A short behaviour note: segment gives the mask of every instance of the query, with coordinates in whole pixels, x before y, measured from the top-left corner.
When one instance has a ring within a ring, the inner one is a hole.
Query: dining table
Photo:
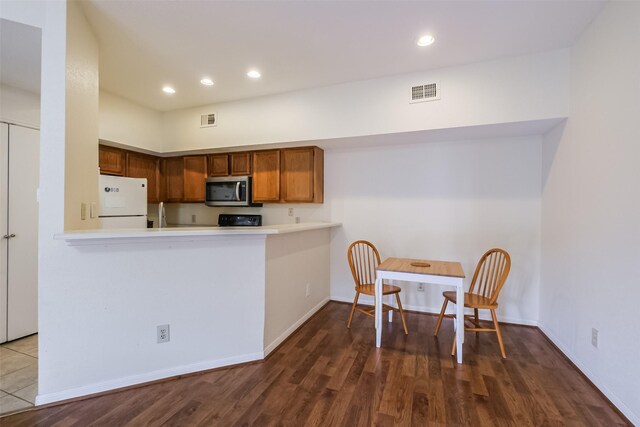
[[[382,339],[382,320],[383,296],[382,292],[384,280],[394,282],[398,281],[414,283],[421,283],[433,285],[455,286],[457,299],[455,320],[454,324],[456,337],[456,347],[457,363],[462,364],[463,358],[464,328],[464,291],[463,284],[465,276],[462,266],[459,262],[426,260],[405,258],[389,258],[376,267],[375,296],[376,347],[381,347]]]

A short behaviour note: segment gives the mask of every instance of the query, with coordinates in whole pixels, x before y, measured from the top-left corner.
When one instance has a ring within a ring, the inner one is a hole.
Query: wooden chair
[[[464,307],[474,308],[474,317],[465,315],[465,321],[471,323],[475,326],[471,328],[465,327],[465,331],[482,332],[495,332],[497,337],[502,357],[507,358],[495,310],[498,308],[498,297],[510,271],[511,262],[509,254],[501,249],[495,248],[486,252],[478,263],[470,287],[469,292],[464,294]],[[456,291],[442,293],[445,299],[435,328],[434,337],[438,334],[444,316],[456,318],[454,314],[444,314],[449,301],[456,303]],[[490,310],[493,321],[494,328],[482,328],[479,322],[478,315],[478,309],[486,309]],[[455,355],[456,345],[455,337],[451,355]]]
[[[375,307],[369,307],[365,309],[357,306],[358,301],[360,294],[375,296],[375,288],[376,268],[381,263],[379,252],[373,244],[364,240],[358,240],[350,245],[348,249],[347,256],[349,264],[355,284],[356,293],[349,318],[347,327],[350,328],[354,313],[356,310],[370,317],[375,317]],[[383,284],[383,296],[388,295],[394,295],[397,303],[397,308],[383,303],[383,312],[389,312],[389,321],[391,321],[393,311],[399,311],[401,317],[404,333],[408,334],[405,318],[399,295],[402,289],[396,286]]]

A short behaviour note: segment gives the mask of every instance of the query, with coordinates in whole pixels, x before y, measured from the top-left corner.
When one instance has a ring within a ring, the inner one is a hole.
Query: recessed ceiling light
[[[164,86],[162,90],[166,93],[169,94],[175,94],[175,89],[169,86]]]
[[[251,78],[256,79],[261,77],[261,73],[257,70],[253,69],[255,70],[249,70],[251,71],[247,72],[247,76]]]
[[[427,46],[428,46],[434,43],[435,39],[433,36],[429,35],[424,35],[419,38],[417,42],[417,45],[422,47]]]
[[[214,83],[211,79],[207,78],[204,78],[200,80],[200,82],[201,84],[207,86],[213,86],[214,84]]]

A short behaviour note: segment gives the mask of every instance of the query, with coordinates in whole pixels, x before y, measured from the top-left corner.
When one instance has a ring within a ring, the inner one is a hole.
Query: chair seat
[[[365,284],[356,289],[358,292],[368,295],[375,295],[375,284]],[[393,285],[389,285],[383,284],[383,295],[395,294],[401,292],[401,288]]]
[[[498,303],[491,304],[490,299],[476,294],[464,293],[464,307],[483,309],[494,309],[498,307]],[[443,292],[443,296],[447,299],[455,303],[457,299],[456,291],[446,291],[448,292]]]

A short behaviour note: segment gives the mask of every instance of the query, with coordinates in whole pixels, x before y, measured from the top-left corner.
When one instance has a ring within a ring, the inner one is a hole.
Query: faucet
[[[161,228],[166,227],[166,216],[164,206],[164,202],[160,202],[159,204],[158,211],[158,228]]]

